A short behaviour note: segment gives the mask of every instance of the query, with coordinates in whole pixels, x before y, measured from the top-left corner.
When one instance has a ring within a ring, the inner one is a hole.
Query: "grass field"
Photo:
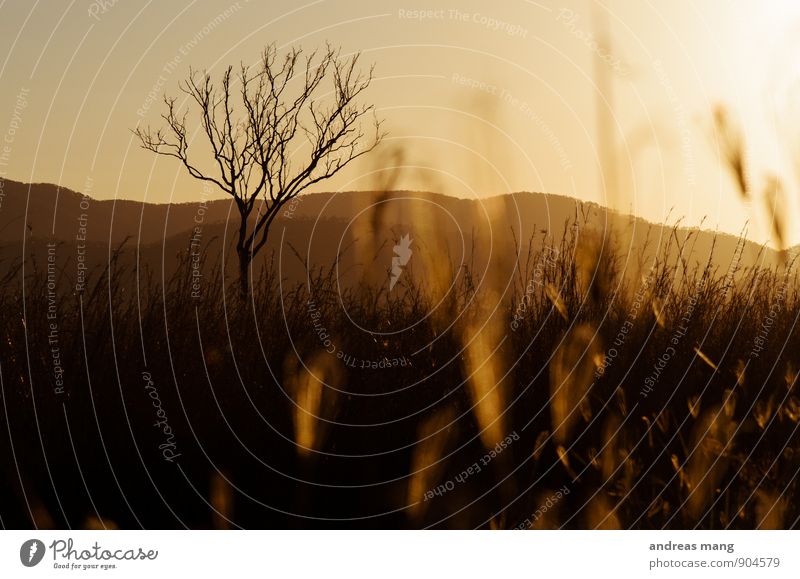
[[[113,255],[107,270],[89,272],[84,293],[78,294],[60,272],[42,262],[9,268],[0,289],[3,428],[0,516],[5,527],[228,528],[384,527],[529,528],[789,528],[798,526],[797,477],[800,467],[798,375],[800,371],[797,278],[792,260],[772,268],[668,258],[691,255],[691,241],[667,240],[651,260],[631,268],[604,235],[581,223],[559,239],[531,249],[517,265],[509,287],[477,284],[468,266],[408,269],[395,292],[368,284],[344,290],[337,285],[335,267],[309,270],[308,284],[285,288],[269,267],[255,277],[253,294],[244,302],[216,267],[206,271],[202,291],[193,296],[191,262],[185,254],[178,274],[164,285],[151,272],[124,267]]]

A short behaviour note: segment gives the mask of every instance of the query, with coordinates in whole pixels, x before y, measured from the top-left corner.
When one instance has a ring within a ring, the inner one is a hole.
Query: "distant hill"
[[[479,276],[497,263],[506,276],[517,254],[524,260],[529,244],[536,250],[546,238],[558,240],[576,220],[596,231],[613,231],[614,245],[627,272],[633,272],[632,266],[653,255],[672,235],[684,240],[691,230],[655,224],[568,197],[542,193],[523,192],[470,201],[428,192],[394,191],[385,193],[357,192],[306,194],[287,205],[273,226],[266,250],[259,257],[260,263],[274,256],[284,278],[291,282],[305,279],[304,261],[312,268],[338,263],[338,274],[343,284],[387,276],[392,264],[392,247],[406,233],[413,239],[412,248],[457,269],[466,263]],[[146,264],[160,276],[169,277],[175,269],[178,254],[188,250],[191,237],[215,259],[225,247],[227,262],[234,266],[231,242],[237,223],[236,209],[229,200],[215,200],[202,203],[159,204],[122,200],[97,200],[51,184],[26,184],[6,180],[0,213],[0,269],[34,255],[43,260],[45,243],[60,243],[57,253],[59,265],[71,279],[78,257],[77,244],[86,244],[84,258],[89,267],[104,266],[111,251],[127,239],[128,260]],[[734,257],[738,240],[732,235],[697,232],[683,259],[704,263],[713,249],[717,266],[726,271]],[[747,241],[738,262],[745,267],[760,258],[766,264],[776,263],[776,254]]]

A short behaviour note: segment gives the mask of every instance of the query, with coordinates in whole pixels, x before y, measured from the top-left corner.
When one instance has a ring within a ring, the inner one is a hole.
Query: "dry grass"
[[[793,261],[772,269],[736,265],[735,283],[726,288],[725,267],[691,260],[692,237],[677,231],[634,276],[621,270],[605,239],[580,224],[558,241],[532,242],[517,269],[514,295],[476,294],[467,272],[438,265],[434,289],[459,278],[440,316],[429,317],[411,332],[389,333],[380,339],[353,330],[341,307],[364,326],[382,330],[407,327],[431,306],[423,286],[408,271],[402,293],[390,296],[365,286],[338,293],[333,270],[311,270],[308,284],[282,290],[268,267],[257,282],[253,300],[243,305],[225,294],[219,268],[207,267],[203,297],[189,300],[188,263],[163,285],[146,272],[126,269],[118,251],[105,272],[92,272],[87,292],[78,298],[60,278],[57,296],[59,344],[65,367],[65,396],[53,395],[48,341],[46,275],[35,265],[26,269],[24,309],[19,269],[11,268],[1,290],[3,403],[14,439],[2,444],[2,483],[10,500],[1,513],[5,526],[62,526],[111,521],[120,527],[472,526],[516,527],[540,508],[538,501],[552,489],[567,487],[571,492],[530,525],[538,528],[789,527],[797,525],[798,423],[800,412],[796,385],[800,339],[794,321],[800,312]],[[151,372],[181,451],[180,470],[161,458],[152,402],[142,391],[141,371]],[[310,299],[338,350],[372,360],[411,356],[408,367],[385,370],[348,366],[327,350],[307,316]],[[520,437],[480,471],[433,500],[421,500],[427,491],[456,477],[514,431]],[[641,394],[656,361],[671,347],[672,354],[646,397]],[[769,318],[765,347],[754,356],[754,343]],[[538,282],[534,293],[525,290],[535,269]],[[447,316],[461,320],[445,334]]]

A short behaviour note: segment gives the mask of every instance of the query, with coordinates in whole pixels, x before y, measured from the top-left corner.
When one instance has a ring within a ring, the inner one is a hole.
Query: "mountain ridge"
[[[10,219],[4,219],[9,198],[18,195],[24,190],[37,190],[37,197],[44,193],[54,196],[61,205],[63,193],[67,193],[67,200],[78,205],[83,198],[89,199],[89,209],[98,207],[146,207],[179,211],[197,208],[202,202],[217,209],[231,205],[232,200],[223,198],[204,200],[173,202],[140,201],[131,199],[99,199],[71,188],[48,182],[35,182],[27,183],[4,178],[4,194],[3,202],[0,206],[0,232],[4,231],[11,220],[20,218],[19,211]],[[631,213],[622,212],[593,201],[581,200],[564,194],[533,191],[523,191],[495,194],[476,199],[457,197],[431,191],[399,189],[386,192],[378,192],[366,190],[353,190],[338,192],[318,192],[305,194],[297,197],[298,205],[307,205],[306,201],[328,199],[334,196],[350,196],[355,197],[377,195],[388,195],[394,197],[409,195],[439,199],[445,199],[451,203],[473,203],[482,204],[528,196],[540,197],[546,202],[574,204],[576,210],[581,207],[609,212],[620,218],[636,220],[648,225],[671,228],[676,225],[651,221]],[[680,231],[695,231],[724,238],[739,239],[736,234],[712,229],[677,225]],[[214,221],[205,220],[206,223],[217,223],[226,221],[218,214]],[[764,245],[747,238],[746,242],[760,247]],[[54,211],[58,210],[54,203]]]
[[[704,264],[713,257],[714,264],[725,269],[758,264],[771,266],[779,263],[778,253],[764,246],[740,238],[727,233],[652,223],[640,217],[623,214],[594,203],[550,193],[520,192],[473,200],[452,197],[437,192],[401,191],[384,192],[331,192],[302,195],[285,205],[272,226],[267,245],[254,262],[257,270],[278,255],[282,276],[295,281],[305,280],[309,267],[337,266],[337,274],[348,283],[365,279],[378,280],[392,261],[392,248],[403,235],[412,234],[415,251],[427,252],[432,259],[446,259],[453,270],[467,264],[477,272],[507,278],[517,260],[525,264],[526,251],[539,251],[544,244],[555,244],[579,221],[584,229],[609,235],[615,257],[621,258],[623,274],[638,277],[642,263],[655,257],[667,246],[670,260],[679,259],[673,241],[692,239],[690,254],[682,256],[687,263]],[[88,269],[106,267],[113,252],[125,244],[125,251],[135,248],[126,261],[131,267],[145,264],[167,278],[177,271],[180,256],[195,250],[206,253],[212,265],[224,258],[226,271],[236,264],[233,241],[239,218],[230,199],[156,204],[131,200],[101,200],[52,184],[28,184],[6,180],[0,211],[0,259],[10,265],[31,258],[47,260],[47,243],[59,244],[57,263],[66,271],[72,271],[80,256]]]

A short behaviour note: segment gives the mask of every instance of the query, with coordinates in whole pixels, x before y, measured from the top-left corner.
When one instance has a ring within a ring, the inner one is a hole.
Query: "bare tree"
[[[241,65],[237,75],[230,66],[221,75],[221,85],[216,85],[208,72],[189,71],[188,79],[179,85],[188,98],[190,105],[198,108],[200,126],[211,151],[206,151],[209,170],[200,169],[193,151],[190,159],[190,140],[187,127],[188,109],[180,113],[177,98],[165,96],[166,111],[162,116],[168,126],[154,131],[148,127],[134,129],[143,147],[157,154],[178,158],[192,177],[214,184],[233,198],[239,213],[240,221],[236,245],[239,262],[241,295],[249,293],[249,270],[253,258],[266,244],[270,227],[284,204],[311,186],[334,175],[355,159],[372,150],[384,136],[372,106],[357,102],[373,79],[373,68],[365,73],[358,70],[359,53],[345,59],[328,44],[324,51],[304,56],[300,48],[293,48],[281,58],[273,43],[265,49],[257,66]],[[374,135],[367,135],[363,127],[367,116],[374,131]],[[323,80],[332,79],[332,88],[326,92]]]

